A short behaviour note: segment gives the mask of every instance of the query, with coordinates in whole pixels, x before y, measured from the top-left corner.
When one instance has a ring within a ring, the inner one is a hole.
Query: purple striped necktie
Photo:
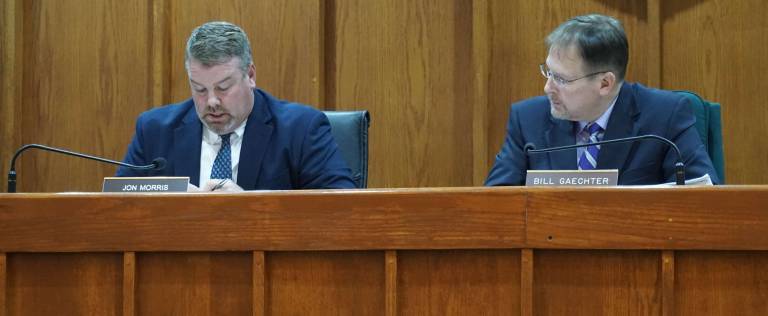
[[[579,170],[594,170],[597,165],[598,154],[599,156],[600,145],[594,145],[586,147],[578,161],[578,166]],[[603,131],[603,129],[600,125],[593,122],[587,125],[582,132],[583,133],[589,136],[587,143],[593,143],[598,141],[600,135]]]

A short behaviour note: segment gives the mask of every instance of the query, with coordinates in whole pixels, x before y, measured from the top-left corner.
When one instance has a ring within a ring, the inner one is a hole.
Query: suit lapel
[[[550,128],[545,132],[546,148],[570,145],[575,144],[575,137],[573,131],[574,122],[556,119],[550,116]],[[570,150],[564,150],[547,153],[550,160],[550,168],[554,170],[571,170],[576,169],[576,153],[574,148]]]
[[[262,165],[263,159],[273,131],[272,116],[269,109],[269,100],[261,94],[260,90],[256,89],[254,92],[254,105],[246,125],[242,142],[239,161],[238,174],[238,185],[247,190],[255,189]]]
[[[181,125],[174,130],[174,142],[173,151],[174,159],[170,160],[176,164],[175,168],[174,175],[190,175],[190,183],[199,186],[200,173],[200,162],[202,131],[202,124],[197,116],[193,105],[185,116]]]
[[[615,104],[608,123],[603,140],[608,140],[636,136],[638,132],[634,123],[636,117],[639,113],[636,107],[633,95],[633,90],[630,83],[624,83],[621,88],[620,93]],[[625,162],[633,144],[632,142],[626,142],[601,146],[600,152],[597,165],[597,169],[621,169]]]

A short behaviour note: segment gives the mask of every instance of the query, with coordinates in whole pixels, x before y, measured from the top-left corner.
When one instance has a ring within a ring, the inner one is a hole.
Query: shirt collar
[[[604,130],[608,129],[607,128],[607,124],[613,109],[618,98],[618,94],[613,100],[608,108],[598,119],[594,121],[597,124]],[[579,121],[579,127],[578,131],[582,130],[591,122],[587,121]]]
[[[215,132],[211,130],[203,124],[203,141],[211,145],[220,143],[221,139],[219,135]],[[234,135],[230,136],[231,141],[235,139],[239,139],[243,136],[245,127],[247,122],[247,119],[237,127],[233,132]]]

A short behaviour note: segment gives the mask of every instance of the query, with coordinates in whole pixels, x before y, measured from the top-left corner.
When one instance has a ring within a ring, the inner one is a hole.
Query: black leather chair
[[[367,188],[368,154],[368,130],[370,123],[370,117],[368,111],[324,111],[329,120],[332,129],[332,133],[338,145],[342,155],[352,171],[352,175],[357,188]]]

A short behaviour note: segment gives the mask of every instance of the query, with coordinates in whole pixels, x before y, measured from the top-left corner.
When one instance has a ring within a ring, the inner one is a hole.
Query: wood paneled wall
[[[768,98],[768,90],[762,74],[768,71],[768,21],[762,15],[768,11],[768,2],[759,0],[739,1],[716,0],[702,1],[683,0],[679,1],[663,1],[663,42],[662,84],[665,88],[694,90],[705,98],[722,103],[724,148],[726,157],[726,178],[729,183],[768,183],[768,174],[761,171],[768,168],[768,147],[764,138],[768,122],[768,109],[763,102]]]
[[[624,24],[631,44],[628,79],[656,87],[693,90],[708,99],[722,103],[727,179],[730,184],[767,183],[768,175],[753,170],[768,169],[768,148],[760,138],[768,124],[768,109],[761,104],[768,96],[759,77],[768,66],[768,24],[762,16],[768,3],[760,0],[693,0],[671,1],[596,0],[531,2],[519,0],[375,0],[205,1],[201,0],[101,1],[1,0],[2,18],[0,67],[2,88],[0,115],[0,156],[4,176],[14,150],[25,143],[42,143],[121,160],[129,141],[137,114],[152,107],[186,99],[189,94],[183,62],[186,37],[194,27],[208,20],[228,20],[243,26],[251,38],[257,70],[257,84],[274,95],[330,110],[365,109],[371,111],[369,187],[481,186],[503,138],[510,103],[542,93],[544,81],[536,67],[546,56],[543,39],[553,28],[570,16],[594,12],[617,16]],[[38,152],[29,152],[17,164],[20,191],[99,191],[102,177],[114,174],[114,167]]]

